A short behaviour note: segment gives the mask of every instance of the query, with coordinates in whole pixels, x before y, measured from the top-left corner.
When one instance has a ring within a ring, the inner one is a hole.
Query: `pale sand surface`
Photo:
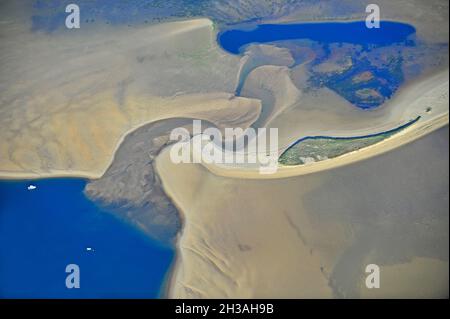
[[[447,0],[429,0],[425,1],[421,0],[379,0],[375,3],[380,7],[380,12],[382,20],[400,21],[414,25],[417,30],[417,34],[422,38],[434,42],[448,42],[449,34],[449,26],[448,22],[449,6]],[[325,2],[319,2],[315,4],[306,4],[297,10],[292,10],[280,18],[267,20],[267,23],[281,23],[279,22],[293,23],[299,21],[318,21],[327,20],[338,21],[365,20],[366,16],[365,9],[367,5],[375,2],[370,0],[333,0]]]
[[[414,297],[429,292],[440,297],[448,295],[448,288],[443,290],[441,286],[420,291],[407,288],[413,284],[401,276],[392,276],[399,266],[406,277],[417,272],[435,282],[448,282],[448,277],[441,270],[440,262],[448,266],[448,127],[385,154],[347,166],[314,174],[266,181],[235,179],[215,176],[198,164],[172,164],[168,157],[168,148],[158,156],[156,166],[166,192],[184,216],[184,228],[179,241],[179,253],[169,293],[171,298],[224,297],[236,298],[255,297],[371,297],[358,289],[364,278],[364,266],[372,262],[380,265],[383,289],[388,297]],[[432,267],[420,267],[416,265],[416,257],[430,258]],[[401,294],[408,289],[408,295]]]
[[[260,111],[260,101],[233,96],[232,92],[238,72],[239,58],[222,53],[216,43],[212,22],[206,18],[133,29],[115,27],[105,30],[83,30],[74,34],[64,30],[52,34],[30,33],[25,25],[13,21],[2,25],[0,51],[1,79],[0,116],[0,178],[32,178],[56,176],[81,176],[94,178],[101,176],[111,162],[116,149],[126,134],[147,123],[174,117],[196,118],[207,120],[221,127],[246,126],[256,120]]]

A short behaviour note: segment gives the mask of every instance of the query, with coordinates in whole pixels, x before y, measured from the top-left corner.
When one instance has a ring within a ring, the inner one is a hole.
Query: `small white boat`
[[[30,184],[27,188],[29,191],[34,190],[38,187],[37,186]]]

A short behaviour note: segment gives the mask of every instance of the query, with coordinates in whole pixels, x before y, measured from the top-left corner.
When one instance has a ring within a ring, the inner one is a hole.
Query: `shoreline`
[[[289,167],[279,165],[277,174],[269,175],[263,175],[259,174],[258,170],[242,169],[234,167],[230,168],[222,167],[215,165],[201,163],[202,166],[215,175],[240,179],[274,179],[285,178],[315,173],[340,167],[371,158],[385,153],[412,142],[442,127],[448,125],[449,121],[448,109],[446,112],[427,120],[419,120],[395,135],[373,145],[327,160],[310,164],[297,165]],[[97,179],[103,176],[113,162],[117,151],[127,136],[139,128],[162,119],[153,119],[147,122],[139,124],[131,128],[122,134],[116,144],[109,161],[103,170],[91,171],[85,171],[51,170],[42,173],[32,172],[0,172],[0,181],[5,180],[35,180],[51,178],[72,178]],[[163,189],[167,196],[177,208],[181,223],[181,229],[176,237],[174,247],[175,255],[172,264],[169,268],[163,282],[160,293],[161,297],[167,299],[171,298],[171,292],[179,274],[182,263],[182,248],[180,245],[180,241],[183,235],[186,221],[186,217],[184,213],[165,190],[171,187],[162,183]],[[309,23],[330,22],[340,22],[338,19],[330,20],[322,20],[312,21]],[[290,146],[306,138],[301,138]],[[396,108],[394,103],[388,107]],[[406,91],[410,87],[406,87],[401,89]],[[349,19],[342,22],[351,22]],[[218,46],[222,51],[223,49],[219,44]],[[154,171],[158,174],[156,167]],[[392,20],[397,22],[402,20]],[[220,33],[216,33],[216,38],[219,34]],[[361,19],[355,19],[356,22]]]

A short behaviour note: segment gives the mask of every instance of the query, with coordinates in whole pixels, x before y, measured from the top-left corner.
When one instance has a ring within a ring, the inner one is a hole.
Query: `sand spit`
[[[378,296],[399,297],[433,296],[444,297],[448,295],[448,272],[434,272],[435,267],[423,267],[417,264],[414,258],[427,258],[434,263],[444,263],[448,269],[448,127],[384,154],[337,169],[323,171],[319,173],[265,181],[228,178],[214,175],[199,164],[173,165],[168,157],[169,150],[165,149],[156,159],[156,166],[165,190],[185,217],[185,225],[179,241],[179,252],[168,295],[172,298],[256,298],[371,297],[370,293],[363,289],[365,264],[374,263],[380,265],[382,277],[386,269],[386,279],[378,292]],[[434,279],[428,282],[421,281],[420,292],[407,281],[410,274]],[[396,265],[401,265],[401,271],[397,271]],[[443,285],[433,286],[437,281]]]
[[[239,96],[246,79],[250,72],[258,67],[266,65],[280,66],[284,66],[288,67],[293,65],[295,61],[288,49],[275,47],[271,45],[258,44],[254,44],[247,47],[244,54],[240,61],[239,73],[235,90]]]
[[[448,123],[448,69],[411,83],[400,90],[391,101],[370,112],[360,111],[330,90],[324,88],[315,96],[304,93],[298,83],[308,78],[303,65],[292,69],[292,56],[285,50],[271,46],[251,46],[242,59],[227,54],[218,47],[212,22],[206,18],[129,29],[118,27],[94,30],[87,28],[75,33],[59,31],[51,35],[30,32],[28,26],[6,19],[0,30],[0,78],[2,89],[0,100],[0,178],[36,178],[66,176],[96,179],[86,191],[93,198],[112,203],[119,198],[140,209],[151,206],[156,209],[128,217],[154,236],[155,221],[165,212],[171,212],[162,225],[180,227],[174,216],[176,206],[185,219],[185,226],[179,238],[178,256],[168,293],[169,297],[308,297],[374,297],[361,286],[364,264],[379,263],[391,281],[378,292],[389,297],[417,297],[420,293],[406,286],[408,274],[432,280],[420,283],[426,296],[448,296],[448,285],[435,288],[437,282],[448,282],[448,242],[448,129],[436,130]],[[342,136],[366,135],[394,128],[419,116],[421,121],[379,144],[327,161],[295,167],[280,167],[275,175],[261,175],[252,167],[186,164],[174,166],[168,157],[169,147],[157,156],[170,125],[153,135],[152,126],[174,121],[181,117],[203,119],[219,127],[246,127],[254,123],[279,128],[281,152],[301,137],[315,135]],[[425,12],[423,0],[412,5],[400,0],[395,2],[396,12],[386,18],[415,16],[408,21],[418,25],[419,38],[448,43],[448,3],[433,0],[434,11]],[[150,135],[151,141],[150,163],[144,162],[134,142]],[[138,157],[134,172],[115,176],[134,159],[122,154],[130,150]],[[447,20],[442,32],[435,32],[432,19]],[[155,179],[149,182],[137,173],[141,168]],[[303,21],[294,11],[285,21]],[[132,194],[125,184],[116,188],[115,183],[138,185]],[[235,90],[243,92],[243,97],[235,97]],[[168,201],[160,183],[173,201]]]

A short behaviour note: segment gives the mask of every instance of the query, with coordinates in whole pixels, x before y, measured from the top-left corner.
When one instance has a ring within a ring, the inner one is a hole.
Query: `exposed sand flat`
[[[429,0],[425,1],[421,0],[378,0],[376,3],[380,8],[381,19],[385,20],[402,21],[414,25],[420,38],[435,42],[448,42],[449,34],[449,26],[448,22],[449,10],[449,4],[447,0]],[[335,21],[364,20],[367,16],[365,9],[367,5],[374,3],[374,1],[368,0],[331,0],[326,2],[308,3],[302,3],[298,9],[287,8],[285,14],[280,17],[267,19],[265,23],[278,23],[282,22],[291,23],[299,21],[315,21],[330,20]],[[236,0],[237,2],[246,0]]]
[[[35,33],[30,32],[27,25],[14,20],[2,24],[0,50],[0,81],[2,92],[0,99],[0,178],[32,178],[56,176],[80,176],[93,178],[101,176],[111,162],[116,149],[126,134],[147,123],[174,117],[196,118],[209,121],[221,127],[238,126],[247,126],[256,120],[260,111],[260,101],[236,97],[232,93],[237,75],[239,58],[224,54],[217,46],[211,21],[206,18],[131,29],[116,27],[91,29],[87,26],[74,33],[64,29],[51,34]]]
[[[381,287],[375,296],[400,297],[437,296],[448,297],[448,275],[440,270],[448,265],[448,127],[384,154],[340,168],[313,174],[266,181],[237,179],[215,176],[198,164],[171,164],[168,148],[158,156],[156,166],[166,192],[184,215],[184,229],[179,241],[179,255],[169,291],[170,298],[263,297],[372,297],[359,289],[364,281],[364,266],[373,262],[381,267]],[[446,284],[428,288],[420,292],[407,288],[414,284],[407,279],[411,273]],[[427,258],[437,267],[416,267],[415,257]],[[393,276],[393,271],[401,268],[402,276]]]

